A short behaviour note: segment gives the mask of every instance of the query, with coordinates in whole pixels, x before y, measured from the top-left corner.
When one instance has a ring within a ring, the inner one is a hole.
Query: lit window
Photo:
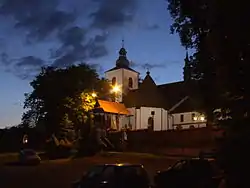
[[[116,77],[113,77],[112,80],[112,85],[116,85]]]
[[[201,116],[200,119],[201,121],[205,121],[205,117],[203,116]]]
[[[192,120],[195,121],[195,113],[192,113]]]
[[[183,122],[184,120],[184,115],[182,113],[180,116],[180,122]]]
[[[133,80],[130,76],[129,81],[128,85],[130,87],[128,88],[133,88]]]

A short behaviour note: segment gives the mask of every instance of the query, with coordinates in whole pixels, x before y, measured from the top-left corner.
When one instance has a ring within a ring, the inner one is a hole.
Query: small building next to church
[[[123,103],[129,112],[128,116],[119,115],[119,112],[111,118],[112,129],[116,129],[119,130],[123,128],[129,128],[133,130],[150,129],[156,131],[176,129],[184,129],[204,127],[206,126],[206,120],[204,115],[194,108],[193,99],[188,96],[186,91],[185,82],[183,81],[159,85],[157,85],[152,78],[149,71],[147,71],[146,76],[140,84],[139,81],[139,72],[131,68],[127,55],[126,49],[122,47],[119,52],[119,56],[114,67],[105,72],[105,77],[112,85],[120,88],[119,92],[116,93],[116,102]]]

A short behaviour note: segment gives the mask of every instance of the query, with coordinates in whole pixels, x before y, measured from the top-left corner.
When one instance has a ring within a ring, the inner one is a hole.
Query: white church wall
[[[137,130],[142,129],[141,126],[141,109],[136,109],[135,112],[135,116],[136,120],[135,129]]]
[[[123,85],[122,87],[123,80],[122,73],[122,69],[119,69],[115,70],[109,71],[105,73],[105,77],[108,81],[109,79],[110,84],[112,83],[112,79],[115,78],[116,78],[116,84],[120,86],[122,89]],[[117,101],[120,102],[122,101],[122,92],[118,93],[116,97],[117,97]]]
[[[172,123],[174,130],[177,126],[181,126],[183,129],[187,129],[192,127],[197,128],[206,127],[206,120],[203,120],[199,117],[201,117],[200,113],[196,112],[187,112],[183,113],[180,113],[172,114]],[[196,117],[197,119],[193,118]]]
[[[140,109],[132,108],[128,108],[129,111],[132,116],[129,117],[129,121],[132,126],[132,130],[136,130],[147,129],[148,127],[148,118],[151,117],[152,117],[151,112],[153,111],[155,112],[154,119],[154,130],[157,131],[163,130],[167,130],[171,127],[168,126],[170,125],[169,123],[168,112],[165,110],[161,108],[145,107],[141,107]]]
[[[162,116],[163,120],[163,130],[169,130],[170,129],[169,124],[170,126],[169,122],[168,111],[163,109],[162,108],[162,112],[163,118]]]
[[[120,102],[122,101],[122,93],[126,94],[129,90],[130,89],[138,89],[138,87],[139,73],[125,69],[121,68],[121,69],[114,70],[106,72],[105,74],[105,78],[111,82],[109,83],[112,83],[112,79],[115,78],[116,78],[116,84],[121,88],[121,92],[118,94],[117,95],[117,101]],[[129,88],[129,78],[132,78],[132,83],[133,83],[131,88]]]
[[[128,108],[129,113],[130,111],[130,116],[128,117],[129,123],[131,126],[132,130],[135,130],[136,128],[136,108]]]
[[[122,70],[124,70],[123,74],[124,72],[123,83],[123,87],[126,92],[127,89],[138,89],[138,83],[139,77],[139,73],[125,69]],[[129,87],[129,78],[132,78],[133,84],[134,85],[130,88]]]
[[[152,117],[151,113],[153,110],[155,114],[154,117],[154,131],[157,131],[162,130],[163,126],[162,115],[162,110],[161,108],[145,107],[141,107],[141,124],[140,128],[143,129],[147,129],[148,127],[148,118],[151,117]]]

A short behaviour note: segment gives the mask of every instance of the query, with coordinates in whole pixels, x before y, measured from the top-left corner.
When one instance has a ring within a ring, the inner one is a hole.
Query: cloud
[[[11,60],[9,58],[8,54],[4,52],[3,51],[0,55],[1,64],[6,66],[10,64],[11,64]]]
[[[17,67],[27,67],[31,66],[40,67],[44,65],[45,63],[42,59],[32,56],[27,56],[25,57],[24,57],[18,60],[18,62],[14,65]]]
[[[6,41],[2,38],[0,38],[0,50],[5,50],[7,45],[6,46]]]
[[[100,43],[105,42],[107,40],[108,36],[108,34],[106,33],[101,34],[103,35],[99,35],[99,34],[95,36],[93,40],[95,41],[93,42]]]
[[[76,26],[65,30],[59,33],[59,38],[62,44],[60,48],[55,50],[51,50],[51,58],[55,60],[54,61],[53,66],[58,67],[64,67],[68,66],[93,58],[93,59],[102,57],[107,55],[108,53],[107,49],[106,48],[105,43],[107,39],[107,35],[106,33],[95,35],[93,38],[87,39],[86,34],[87,34],[86,30],[77,26]]]
[[[100,73],[104,72],[104,70],[102,66],[98,64],[91,64],[90,67],[96,70],[98,70],[96,71]]]
[[[27,30],[27,42],[37,41],[41,41],[54,32],[59,31],[67,26],[67,25],[72,23],[75,19],[75,15],[72,13],[70,13],[56,9],[59,5],[59,0],[6,0],[0,4],[0,14],[6,16],[12,16],[15,20],[15,27],[25,29]]]
[[[161,27],[157,24],[152,24],[154,25],[147,25],[145,28],[145,29],[150,30],[156,30],[160,28]]]
[[[92,19],[89,27],[83,28],[78,25],[76,25],[77,15],[74,11],[66,11],[67,7],[63,8],[62,4],[66,5],[64,0],[5,0],[0,2],[0,15],[12,17],[15,22],[15,29],[19,28],[25,32],[26,36],[26,40],[28,43],[44,42],[48,37],[52,36],[59,41],[59,47],[55,49],[51,49],[49,57],[52,66],[59,67],[64,67],[102,57],[107,55],[108,51],[105,43],[109,36],[106,29],[108,29],[112,27],[121,26],[133,20],[137,5],[137,0],[88,0],[96,7],[95,11],[88,10],[85,15],[92,11],[89,15]],[[47,63],[42,60],[32,56],[22,57],[19,59],[13,59],[3,52],[0,55],[1,64],[5,66],[6,71],[10,71],[22,79],[27,79],[35,75],[39,69]],[[94,35],[90,39],[88,35],[92,35],[96,29],[104,33]],[[82,1],[76,0],[77,4],[82,4]],[[1,39],[0,41],[0,49],[1,47]]]
[[[140,66],[144,69],[149,69],[150,70],[156,68],[165,68],[166,66],[166,65],[162,63],[162,64],[147,63],[143,64]]]
[[[157,68],[165,68],[166,66],[166,64],[164,63],[160,63],[156,64],[152,63],[145,63],[143,64],[137,63],[133,61],[131,61],[130,64],[131,67],[138,68],[147,69],[149,70]]]
[[[132,21],[133,19],[136,8],[137,3],[136,0],[96,0],[95,2],[99,3],[99,5],[96,11],[90,14],[90,17],[93,18],[92,28],[93,27],[101,29],[108,29],[106,28],[121,26],[128,22]]]
[[[42,67],[46,65],[45,61],[42,60],[42,59],[32,56],[27,56],[22,58],[21,58],[17,60],[15,64],[13,65],[12,72],[13,73],[18,77],[23,80],[28,80],[32,79],[40,72],[41,68]]]
[[[4,67],[5,72],[10,72],[17,76],[18,77],[23,80],[27,79],[31,79],[39,73],[41,69],[41,67],[46,66],[46,62],[39,58],[32,56],[26,56],[19,59],[10,59],[8,55],[9,54],[3,53],[1,56],[1,62]]]

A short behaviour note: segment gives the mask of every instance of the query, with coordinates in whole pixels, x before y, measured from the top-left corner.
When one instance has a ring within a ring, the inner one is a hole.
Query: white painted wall
[[[132,71],[131,71],[127,69],[122,69],[124,70],[123,85],[125,91],[129,89],[133,90],[134,89],[138,89],[139,79],[139,73]],[[133,87],[131,88],[129,88],[129,78],[132,78],[133,82]]]
[[[207,127],[206,126],[206,121],[202,121],[200,120],[194,121],[192,118],[192,114],[194,113],[196,117],[200,115],[200,113],[196,112],[189,112],[173,114],[168,114],[168,111],[165,110],[161,108],[145,107],[141,107],[140,109],[132,108],[128,108],[129,111],[132,116],[128,117],[125,116],[121,117],[121,121],[120,125],[126,126],[125,125],[125,124],[129,125],[129,121],[132,126],[132,130],[148,129],[148,118],[151,117],[151,112],[153,111],[155,112],[154,119],[154,131],[169,130],[176,129],[178,125],[179,127],[180,125],[182,129],[189,129],[191,125],[195,128]],[[184,120],[182,123],[180,120],[180,116],[184,114]]]
[[[192,114],[195,114],[195,116],[199,116],[202,115],[198,112],[184,112],[186,113],[181,113],[171,114],[173,115],[172,122],[173,128],[175,129],[177,125],[181,126],[183,129],[187,129],[191,127],[189,126],[194,126],[195,128],[206,127],[206,119],[205,121],[201,121],[198,117],[198,120],[194,121],[192,118]],[[181,122],[181,115],[183,115],[183,122]]]
[[[130,111],[131,116],[127,117],[129,118],[129,122],[132,126],[132,130],[136,130],[136,108],[134,107],[132,108],[128,108],[129,113]]]
[[[117,101],[120,102],[122,101],[122,93],[127,94],[125,93],[127,93],[129,89],[138,89],[138,87],[139,73],[125,69],[121,68],[122,69],[112,70],[114,71],[109,71],[105,73],[105,78],[110,81],[111,84],[113,77],[115,77],[117,85],[118,85],[122,88],[122,92],[121,91],[118,95],[117,93]],[[133,87],[131,88],[127,87],[129,86],[129,78],[131,77],[133,81]]]
[[[167,115],[165,110],[161,108],[146,107],[142,107],[139,109],[135,109],[133,114],[135,118],[134,124],[133,127],[135,127],[136,130],[143,129],[147,129],[148,127],[148,121],[149,117],[152,117],[151,112],[153,111],[155,112],[154,119],[154,130],[157,131],[162,130],[166,130],[167,126]]]

